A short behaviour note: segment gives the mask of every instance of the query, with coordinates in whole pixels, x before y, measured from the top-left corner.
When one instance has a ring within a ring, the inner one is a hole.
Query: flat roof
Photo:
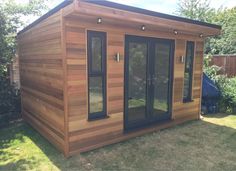
[[[193,24],[209,27],[217,29],[221,29],[222,27],[219,25],[209,23],[190,19],[172,15],[156,12],[144,9],[126,5],[121,4],[104,0],[84,0],[84,2],[86,2],[94,4],[103,6],[132,12],[147,15],[162,18],[172,20]],[[64,0],[63,2],[54,8],[38,19],[29,25],[19,32],[17,33],[20,34],[28,30],[42,21],[60,10],[61,9],[67,6],[73,2],[73,0]]]
[[[221,26],[214,24],[212,24],[195,20],[190,19],[177,16],[161,13],[148,10],[131,6],[125,5],[120,4],[104,0],[85,0],[85,2],[91,3],[103,6],[114,8],[127,11],[143,14],[156,17],[178,21],[184,22],[192,24],[200,25],[214,28],[219,29],[221,29]]]

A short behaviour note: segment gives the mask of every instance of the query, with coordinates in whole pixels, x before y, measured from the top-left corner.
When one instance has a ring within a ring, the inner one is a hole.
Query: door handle
[[[157,80],[157,78],[154,74],[152,77],[152,84],[155,84]]]
[[[152,83],[152,80],[149,76],[147,80],[148,82],[149,87]]]

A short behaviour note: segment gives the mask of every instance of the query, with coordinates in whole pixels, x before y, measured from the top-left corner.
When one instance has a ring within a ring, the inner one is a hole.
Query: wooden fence
[[[211,62],[211,65],[215,65],[220,67],[222,68],[220,72],[222,74],[224,74],[228,76],[228,77],[232,77],[236,76],[236,54],[234,55],[214,55]]]

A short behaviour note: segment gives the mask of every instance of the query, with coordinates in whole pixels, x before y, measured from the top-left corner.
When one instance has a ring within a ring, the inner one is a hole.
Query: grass
[[[66,160],[58,151],[28,125],[24,123],[16,124],[4,129],[0,129],[0,170],[8,171],[15,170],[64,170],[106,170],[110,171],[117,170],[135,170],[139,171],[146,170],[174,171],[181,170],[202,171],[207,170],[222,171],[222,170],[231,171],[236,170],[236,115],[217,114],[207,116],[201,121],[195,121],[184,124],[158,132],[153,133],[132,139],[128,141],[109,146],[83,154],[72,157]]]

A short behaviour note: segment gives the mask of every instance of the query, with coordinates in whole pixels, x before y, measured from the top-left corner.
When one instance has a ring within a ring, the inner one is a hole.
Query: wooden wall
[[[198,118],[200,113],[201,95],[202,76],[203,56],[203,51],[204,45],[203,41],[194,41],[195,43],[195,54],[194,59],[193,76],[192,101],[193,102],[183,103],[183,99],[184,77],[184,70],[185,64],[180,62],[180,56],[185,55],[186,51],[186,42],[187,40],[176,39],[175,44],[176,42],[175,49],[175,56],[174,77],[174,84],[173,105],[173,110],[172,117],[173,119],[182,118],[188,116],[192,116],[196,118]]]
[[[103,146],[107,144],[114,143],[137,135],[136,133],[126,134],[123,133],[124,122],[123,118],[124,102],[124,60],[123,58],[119,64],[113,60],[114,56],[118,51],[124,58],[124,48],[125,34],[145,36],[174,39],[176,40],[176,45],[174,71],[173,102],[173,109],[172,118],[176,120],[180,118],[182,121],[199,118],[200,105],[200,97],[201,91],[200,84],[203,53],[203,43],[199,38],[186,35],[173,35],[168,33],[152,30],[150,30],[143,32],[128,25],[116,25],[112,22],[107,21],[100,25],[96,24],[96,18],[93,18],[73,15],[73,16],[65,18],[66,53],[67,69],[68,97],[69,131],[68,135],[69,141],[69,154],[71,155],[79,152],[83,152]],[[95,121],[88,121],[88,99],[87,76],[87,30],[102,31],[107,33],[107,100],[108,118]],[[183,90],[184,64],[179,62],[179,57],[183,55],[185,56],[187,39],[189,41],[196,41],[196,46],[194,72],[194,82],[193,91],[194,101],[190,103],[182,103]],[[144,133],[145,128],[143,131],[138,131],[136,132]]]
[[[27,121],[44,136],[59,149],[64,152],[65,141],[64,104],[64,92],[63,61],[61,41],[61,13],[58,12],[38,24],[29,30],[19,35],[18,37],[20,64],[21,90],[22,104],[22,110],[23,118]]]
[[[107,43],[108,47],[107,56],[107,90],[108,112],[111,118],[98,121],[90,122],[87,121],[88,115],[88,102],[87,73],[87,57],[86,53],[87,41],[87,28],[80,25],[80,21],[73,19],[65,19],[66,43],[67,65],[68,96],[69,131],[69,151],[72,153],[77,152],[83,148],[85,152],[90,146],[96,146],[109,137],[111,139],[116,137],[116,134],[122,134],[123,128],[123,87],[124,67],[124,63],[123,61],[118,64],[113,60],[113,56],[116,52],[120,52],[123,57],[124,55],[124,36],[111,32],[107,33]],[[97,142],[94,142],[94,138],[96,138]]]

